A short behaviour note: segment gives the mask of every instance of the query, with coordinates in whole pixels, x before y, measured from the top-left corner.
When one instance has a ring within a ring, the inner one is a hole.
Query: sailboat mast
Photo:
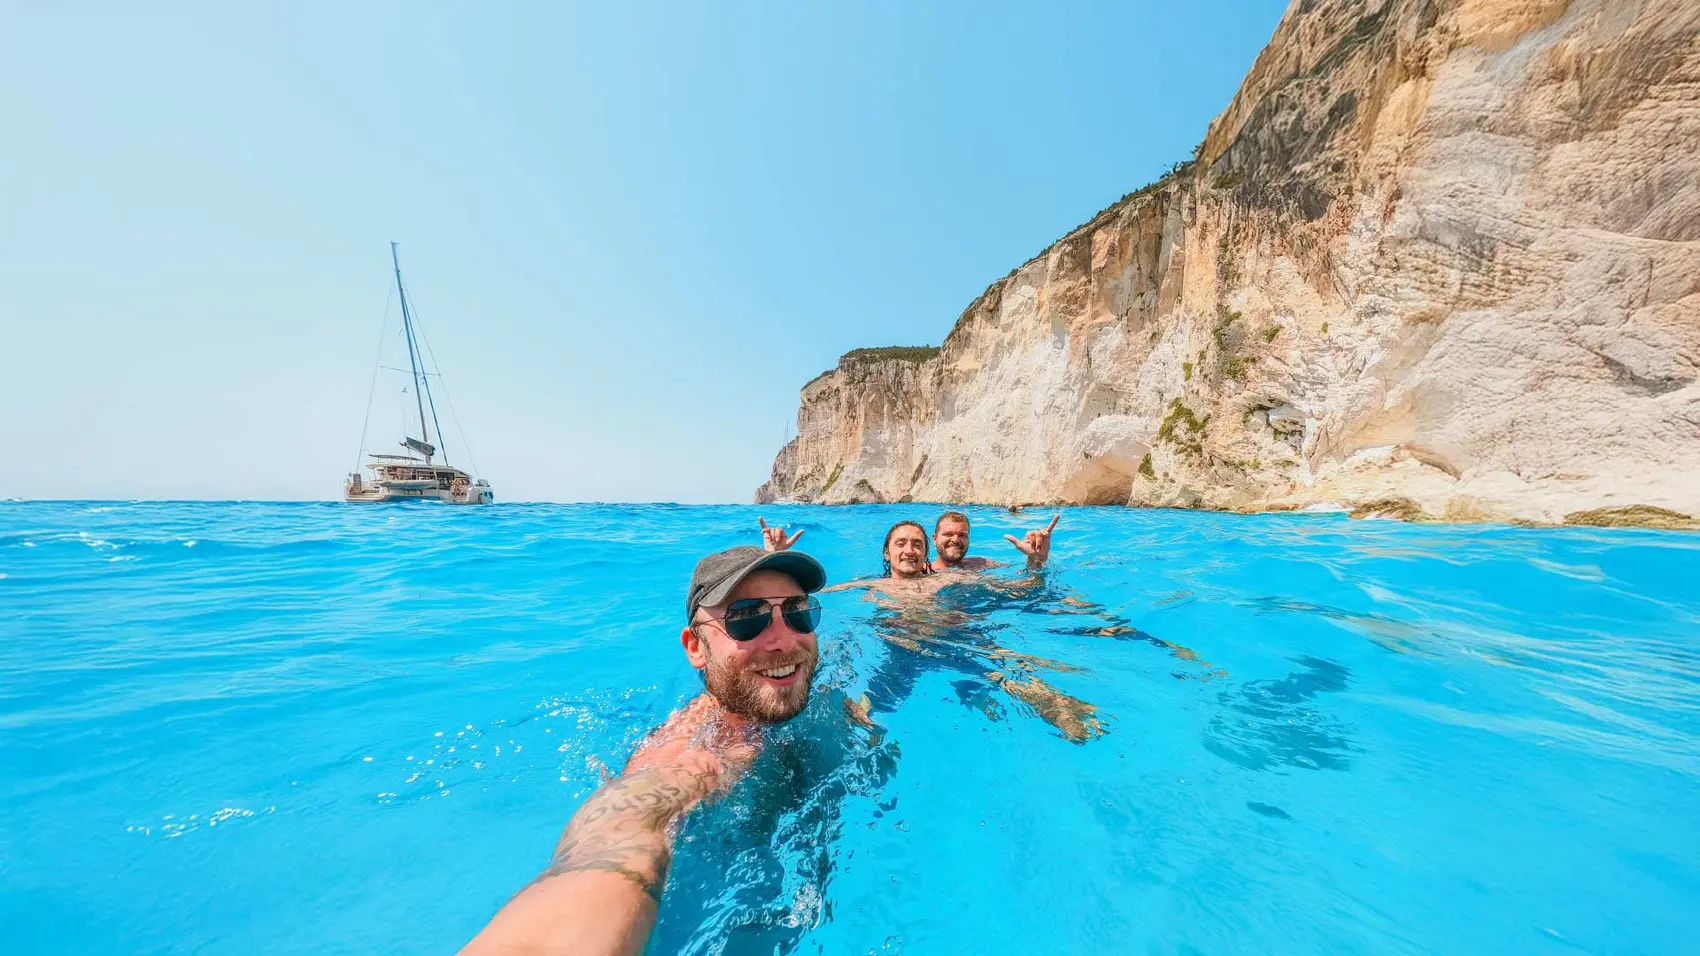
[[[391,241],[392,257],[404,324],[405,335],[408,346],[410,365],[414,377],[415,395],[421,430],[421,442],[430,445],[424,410],[423,386],[413,331],[410,311],[401,275],[396,242]],[[431,459],[431,454],[426,454],[427,464]]]

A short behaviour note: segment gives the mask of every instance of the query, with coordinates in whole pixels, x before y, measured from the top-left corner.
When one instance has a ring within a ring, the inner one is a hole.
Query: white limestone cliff
[[[963,314],[939,350],[859,350],[803,389],[797,439],[783,450],[756,500],[1122,503],[1248,510],[1336,506],[1403,517],[1609,523],[1634,517],[1680,526],[1700,509],[1700,1],[1682,0],[1296,0],[1230,105],[1212,125],[1195,161],[1112,206],[988,289]]]

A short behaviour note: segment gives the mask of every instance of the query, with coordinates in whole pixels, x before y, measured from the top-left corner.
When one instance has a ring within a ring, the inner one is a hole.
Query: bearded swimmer
[[[464,949],[464,956],[525,953],[553,956],[636,956],[642,952],[655,923],[679,821],[696,805],[727,790],[756,757],[764,727],[790,720],[806,706],[819,656],[815,633],[821,606],[811,595],[825,586],[826,573],[817,560],[798,551],[768,552],[745,545],[709,555],[698,562],[687,593],[687,622],[679,636],[686,658],[703,675],[705,691],[673,715],[638,748],[619,777],[600,788],[573,814],[546,869],[507,903]]]
[[[937,519],[932,540],[938,551],[938,558],[930,563],[931,570],[938,572],[957,570],[978,572],[1001,564],[982,557],[968,557],[970,522],[966,514],[956,511],[947,511]],[[1029,570],[1038,570],[1044,566],[1050,554],[1052,534],[1060,518],[1060,513],[1053,516],[1047,528],[1030,530],[1021,539],[1006,533],[1005,538],[1026,556],[1026,565]]]

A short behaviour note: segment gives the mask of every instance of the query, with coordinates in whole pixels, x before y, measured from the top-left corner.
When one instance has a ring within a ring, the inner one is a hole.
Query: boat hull
[[[439,469],[439,474],[429,480],[418,476],[418,469],[404,466],[398,475],[393,469],[399,466],[378,465],[374,468],[383,476],[374,481],[353,474],[344,483],[344,500],[349,503],[370,504],[410,501],[430,501],[451,505],[485,505],[494,503],[493,491],[487,482],[475,480],[457,469]]]
[[[430,501],[450,505],[488,505],[494,503],[493,495],[486,490],[482,496],[468,496],[457,498],[447,492],[431,489],[422,491],[382,490],[377,493],[345,493],[345,501],[349,503],[372,504],[379,504],[408,501]]]

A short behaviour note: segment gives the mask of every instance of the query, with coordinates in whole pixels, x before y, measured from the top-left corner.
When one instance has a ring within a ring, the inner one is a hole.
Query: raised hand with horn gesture
[[[1050,553],[1052,533],[1060,519],[1060,513],[1054,515],[1047,528],[1027,531],[1023,539],[1009,534],[1004,535],[1007,540],[1027,556],[1027,565],[1029,569],[1038,569],[1044,566]]]
[[[771,552],[785,551],[792,547],[805,531],[801,530],[787,537],[784,527],[770,527],[766,525],[764,517],[757,517],[762,530],[764,550]]]

